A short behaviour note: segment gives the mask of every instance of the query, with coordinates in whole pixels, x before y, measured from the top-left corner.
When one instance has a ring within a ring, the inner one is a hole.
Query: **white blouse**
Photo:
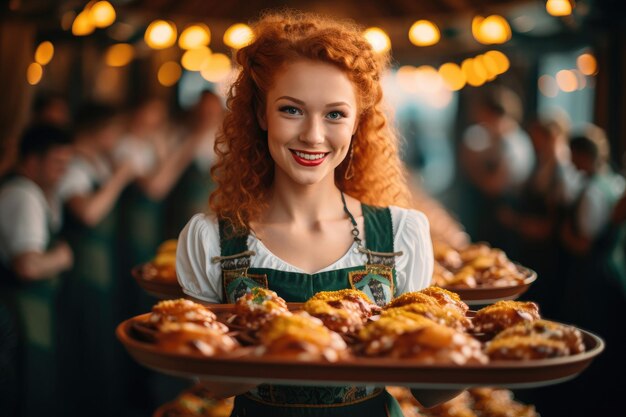
[[[178,241],[176,267],[179,282],[185,294],[210,303],[220,303],[224,301],[220,263],[211,263],[211,258],[220,255],[219,227],[216,217],[197,213],[187,224],[180,234]],[[425,215],[419,211],[390,206],[394,237],[394,250],[404,252],[396,260],[396,274],[397,286],[395,296],[408,292],[417,291],[430,285],[433,271],[433,253],[428,221]],[[265,268],[300,273],[304,272],[277,257],[252,233],[247,238],[248,248],[256,253],[251,259],[251,268]],[[368,257],[356,250],[356,242],[340,259],[330,265],[316,272],[318,273],[364,265]],[[367,243],[364,238],[363,245],[367,248]]]

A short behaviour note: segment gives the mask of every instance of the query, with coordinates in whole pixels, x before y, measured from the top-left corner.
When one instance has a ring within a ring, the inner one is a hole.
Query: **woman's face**
[[[282,175],[301,185],[315,184],[329,177],[334,179],[334,170],[346,157],[357,122],[357,104],[354,88],[350,80],[341,70],[330,64],[316,61],[302,60],[288,64],[275,75],[273,87],[267,92],[266,110],[264,115],[259,115],[259,121],[262,127],[267,130],[269,151],[275,163],[275,174],[277,179]]]

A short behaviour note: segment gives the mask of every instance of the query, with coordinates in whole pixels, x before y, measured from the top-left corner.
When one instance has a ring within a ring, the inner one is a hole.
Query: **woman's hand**
[[[431,408],[448,401],[456,397],[466,390],[463,389],[457,390],[435,389],[411,389],[411,392],[417,401],[425,408]]]
[[[195,381],[203,386],[211,392],[212,396],[216,399],[222,399],[245,393],[258,386],[260,383],[231,382],[227,382],[218,380],[210,380],[199,378],[195,378]]]

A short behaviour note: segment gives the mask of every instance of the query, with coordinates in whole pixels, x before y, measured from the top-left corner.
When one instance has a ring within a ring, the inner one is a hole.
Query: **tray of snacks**
[[[164,242],[157,248],[157,252],[155,258],[144,264],[134,267],[131,272],[138,285],[147,292],[157,298],[162,299],[168,299],[184,297],[184,294],[178,282],[175,268],[177,240],[173,239]]]
[[[185,299],[161,301],[148,313],[124,321],[117,327],[117,336],[133,358],[143,365],[163,373],[187,377],[258,383],[333,385],[359,384],[398,385],[420,388],[460,389],[476,386],[499,386],[509,388],[535,387],[563,382],[581,373],[604,348],[603,340],[593,334],[568,325],[542,319],[536,304],[531,302],[502,301],[472,313],[455,293],[436,287],[430,287],[419,292],[404,294],[381,308],[371,302],[364,293],[352,289],[318,293],[303,304],[289,304],[270,290],[255,287],[234,304],[204,306]]]
[[[502,300],[514,300],[524,293],[537,278],[536,272],[528,268],[511,261],[502,250],[493,248],[485,243],[478,243],[470,245],[466,248],[457,250],[444,243],[433,242],[435,262],[432,284],[453,291],[459,295],[463,301],[470,305],[486,305]]]

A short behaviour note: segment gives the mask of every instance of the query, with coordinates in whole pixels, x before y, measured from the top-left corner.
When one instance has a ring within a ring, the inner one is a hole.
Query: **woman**
[[[428,223],[423,214],[406,208],[410,199],[397,150],[397,140],[383,112],[381,78],[387,57],[375,54],[357,27],[306,14],[284,13],[266,15],[255,25],[255,40],[236,54],[241,70],[231,89],[227,102],[229,111],[216,142],[217,163],[212,172],[218,187],[209,199],[213,215],[195,215],[179,236],[177,267],[180,282],[186,294],[208,303],[233,302],[245,289],[256,286],[268,287],[290,302],[304,301],[319,291],[358,288],[381,306],[400,293],[422,289],[430,283],[433,265]],[[233,416],[351,415],[402,415],[397,404],[387,392],[375,387],[289,387],[263,384],[236,398]],[[213,386],[224,394],[242,392],[249,387],[220,384]]]

